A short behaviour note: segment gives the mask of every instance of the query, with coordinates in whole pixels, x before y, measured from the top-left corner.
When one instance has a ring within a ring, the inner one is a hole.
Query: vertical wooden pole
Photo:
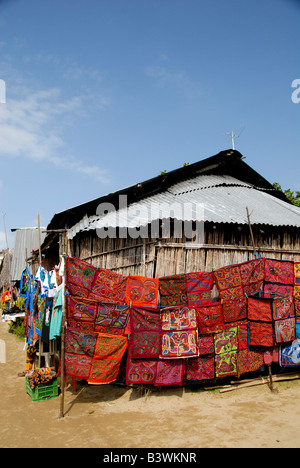
[[[63,284],[62,301],[62,305],[63,309],[62,318],[61,341],[61,370],[60,375],[61,373],[61,383],[60,406],[60,418],[64,417],[64,408],[65,386],[65,335],[66,313],[66,295],[65,297],[66,289],[66,271],[67,265],[66,258],[64,258]],[[64,233],[65,237],[66,237],[66,232]]]
[[[253,249],[253,250],[255,254],[257,250],[255,242],[253,233],[250,219],[250,216],[249,211],[247,206],[246,208],[247,216],[249,228],[250,229],[250,233],[252,241]]]
[[[41,247],[41,243],[40,226],[40,217],[38,212],[38,232],[39,250],[39,259],[40,267],[42,264],[42,260]],[[38,366],[40,369],[41,365],[41,356],[43,352],[43,346],[42,341],[43,340],[39,339],[39,351]]]

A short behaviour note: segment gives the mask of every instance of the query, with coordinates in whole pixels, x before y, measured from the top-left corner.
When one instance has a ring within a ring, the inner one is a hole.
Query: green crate
[[[26,393],[30,395],[33,401],[40,401],[54,398],[58,396],[58,391],[57,378],[56,378],[49,382],[44,384],[36,385],[34,389],[30,387],[28,378],[26,378]]]

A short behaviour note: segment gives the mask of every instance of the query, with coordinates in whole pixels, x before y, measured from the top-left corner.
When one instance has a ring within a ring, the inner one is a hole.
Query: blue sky
[[[13,0],[1,0],[0,5],[0,78],[6,85],[5,103],[0,103],[0,212],[4,214],[10,248],[14,241],[10,228],[37,226],[37,212],[43,225],[47,225],[55,213],[92,199],[181,166],[186,162],[193,163],[231,147],[231,137],[226,133],[233,131],[237,136],[235,146],[246,158],[247,163],[271,182],[278,182],[285,188],[300,190],[299,152],[300,144],[300,103],[292,102],[292,82],[300,77],[299,55],[300,33],[300,2],[295,0]],[[2,215],[0,221],[0,249],[6,247]]]

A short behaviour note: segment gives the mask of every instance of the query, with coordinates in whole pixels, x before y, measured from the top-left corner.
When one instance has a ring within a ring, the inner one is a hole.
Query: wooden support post
[[[254,253],[256,253],[257,250],[255,242],[253,233],[251,224],[249,211],[248,209],[248,205],[246,208],[248,223],[250,231],[251,238],[252,242],[253,248]]]
[[[62,318],[61,339],[61,360],[60,364],[61,372],[60,370],[61,378],[61,384],[60,405],[60,418],[64,417],[64,408],[65,386],[65,336],[66,314],[66,298],[65,293],[66,295],[66,258],[64,258],[63,284],[62,308],[63,310]]]
[[[40,225],[40,217],[38,212],[38,231],[39,249],[39,259],[40,267],[42,264],[42,260],[41,248],[41,244]],[[39,339],[39,353],[38,364],[38,368],[42,367],[41,366],[41,358],[43,351],[43,344],[41,339]]]
[[[274,388],[273,390],[273,384],[272,373],[271,366],[269,363],[268,367],[269,373],[269,383],[271,392],[273,392]]]

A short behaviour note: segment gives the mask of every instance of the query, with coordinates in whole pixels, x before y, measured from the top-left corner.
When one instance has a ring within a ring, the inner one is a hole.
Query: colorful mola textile
[[[73,329],[79,332],[89,333],[90,332],[94,332],[95,330],[95,328],[94,323],[90,322],[85,322],[78,320],[68,319],[67,324],[68,322],[68,328]]]
[[[161,345],[161,331],[155,331],[143,330],[141,331],[134,331],[130,336],[129,347],[130,345],[130,354],[131,358],[136,359],[149,358],[151,359],[160,357]]]
[[[263,257],[258,259],[253,259],[239,264],[239,268],[241,277],[242,286],[244,287],[248,286],[252,284],[261,285],[265,274],[264,270],[265,266]]]
[[[273,301],[273,320],[277,320],[294,317],[295,315],[293,300],[293,298],[289,296],[290,297],[284,297],[278,296],[280,297],[275,297]]]
[[[294,284],[296,285],[300,285],[300,262],[294,262]]]
[[[163,309],[161,313],[161,322],[163,331],[182,330],[186,330],[190,329],[197,330],[197,313],[195,308],[183,307],[176,307],[169,309]]]
[[[297,318],[300,318],[300,299],[295,298],[294,303],[295,314]]]
[[[189,357],[198,356],[198,335],[197,330],[185,330],[183,331],[167,331],[162,333],[162,337],[161,352],[160,358],[168,359],[171,358],[185,358]]]
[[[233,265],[231,266],[223,267],[214,271],[213,274],[216,285],[219,292],[220,298],[226,300],[243,298],[244,296],[242,285],[242,280],[240,272],[239,265]]]
[[[88,383],[95,384],[107,384],[116,380],[117,378],[122,358],[127,348],[127,338],[123,336],[107,335],[98,333],[97,340],[88,380]]]
[[[296,285],[295,284],[293,293],[295,298],[299,300],[300,300],[300,286]]]
[[[215,352],[217,354],[222,354],[238,350],[238,329],[237,327],[233,327],[214,334],[214,338]]]
[[[65,349],[66,353],[85,355],[93,357],[94,353],[95,345],[96,345],[97,333],[92,332],[86,333],[72,329],[68,328],[67,327],[65,337]]]
[[[196,382],[204,380],[213,380],[215,377],[215,361],[214,356],[207,356],[205,357],[192,358],[186,360],[186,380],[189,382]]]
[[[237,352],[235,351],[215,355],[215,373],[217,378],[224,378],[229,376],[233,376],[237,375]]]
[[[68,295],[67,304],[67,321],[68,319],[79,321],[86,322],[94,324],[98,309],[98,305],[95,301],[91,301],[81,297]]]
[[[102,268],[98,268],[96,272],[89,296],[89,299],[99,302],[119,304],[125,304],[125,300],[127,283],[127,276],[124,276],[110,270]]]
[[[213,334],[208,334],[206,335],[200,335],[199,337],[198,344],[199,352],[199,356],[202,356],[212,354],[214,353],[214,338]]]
[[[222,304],[223,308],[223,313],[224,321],[225,323],[239,321],[247,318],[247,302],[246,297],[242,299],[225,301],[224,300]]]
[[[186,285],[188,305],[189,307],[198,306],[207,303],[211,302],[211,291],[214,283],[213,276],[211,272],[197,272],[193,273],[186,273]]]
[[[255,346],[272,347],[274,343],[273,336],[273,324],[264,322],[249,322],[250,340],[250,346]]]
[[[216,302],[211,304],[197,308],[198,321],[199,333],[207,333],[220,330],[224,328],[223,310],[221,302]]]
[[[75,354],[69,353],[65,353],[65,374],[79,379],[87,380],[89,375],[92,362],[92,358],[91,356]]]
[[[248,319],[252,321],[271,322],[272,322],[272,300],[268,298],[257,298],[259,297],[253,298],[249,297],[248,300]]]
[[[66,263],[66,284],[68,288],[72,295],[79,295],[83,297],[87,297],[90,291],[94,278],[97,269],[87,262],[83,260],[79,259],[75,257],[68,257]]]
[[[154,331],[161,331],[161,321],[160,312],[157,310],[142,308],[134,307],[130,309],[130,321],[131,331],[139,331],[143,330]]]
[[[95,330],[98,332],[102,332],[99,330],[114,329],[125,330],[128,321],[129,315],[129,310],[128,306],[124,305],[110,304],[100,303],[98,307],[97,314],[95,321]]]
[[[156,379],[157,369],[158,360],[140,359],[136,360],[132,359],[128,356],[126,368],[126,384],[154,384]]]
[[[264,297],[275,298],[273,297],[280,296],[287,296],[292,297],[294,293],[294,287],[289,285],[277,284],[269,283],[265,283],[264,286]]]
[[[130,357],[134,359],[147,358],[155,358],[160,355],[161,339],[161,321],[159,311],[152,309],[144,309],[135,307],[131,309],[130,326],[131,331],[129,344],[130,348]]]
[[[275,330],[275,336],[276,342],[277,344],[289,342],[294,340],[295,338],[295,325],[296,323],[295,318],[288,318],[290,319],[276,320],[274,326]]]
[[[157,307],[158,297],[159,280],[138,276],[129,276],[127,282],[126,297],[126,301],[127,305],[140,306],[153,307]]]
[[[288,285],[294,285],[294,263],[290,261],[277,260],[273,259],[265,259],[265,282],[276,283]]]
[[[258,371],[264,365],[263,352],[262,350],[253,350],[245,349],[237,352],[237,368],[238,376],[246,373]]]
[[[279,363],[281,367],[300,367],[300,339],[295,339],[293,342],[287,345],[283,346],[280,347],[279,358]]]
[[[159,284],[160,300],[161,306],[165,307],[172,306],[185,306],[188,304],[185,274],[175,275],[163,277],[159,278]]]
[[[294,262],[294,290],[293,294],[295,298],[300,299],[300,262]]]
[[[158,360],[157,367],[156,379],[154,384],[157,386],[180,385],[180,387],[183,383],[184,369],[184,360],[175,359],[177,360]]]

